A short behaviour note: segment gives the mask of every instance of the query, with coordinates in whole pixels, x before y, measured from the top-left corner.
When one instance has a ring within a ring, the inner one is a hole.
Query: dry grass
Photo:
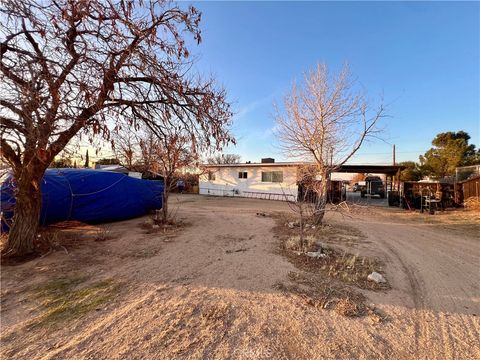
[[[27,291],[28,299],[38,305],[37,310],[38,315],[32,317],[19,328],[13,331],[3,330],[0,339],[1,347],[9,347],[9,350],[5,352],[6,358],[16,358],[24,345],[23,340],[33,335],[39,343],[47,340],[43,334],[60,329],[64,326],[71,326],[71,321],[86,315],[96,310],[98,310],[111,300],[118,293],[119,286],[115,284],[109,279],[88,284],[84,284],[88,278],[81,276],[71,276],[69,277],[58,278],[37,286]]]
[[[333,310],[344,316],[351,317],[362,316],[367,314],[367,308],[365,304],[365,297],[362,293],[342,284],[339,282],[324,278],[316,274],[291,272],[288,274],[289,284],[279,283],[273,287],[285,293],[290,293],[297,296],[308,305],[320,309]]]
[[[32,297],[35,301],[39,302],[42,310],[40,315],[33,319],[28,326],[30,329],[36,327],[58,325],[62,322],[76,318],[97,309],[104,304],[111,300],[120,288],[110,279],[99,281],[89,284],[85,284],[87,278],[83,276],[72,276],[70,277],[58,278],[36,287],[31,291]]]
[[[147,249],[143,249],[133,250],[128,252],[120,255],[119,257],[122,259],[130,258],[137,259],[147,259],[155,256],[160,252],[160,248],[145,248]]]

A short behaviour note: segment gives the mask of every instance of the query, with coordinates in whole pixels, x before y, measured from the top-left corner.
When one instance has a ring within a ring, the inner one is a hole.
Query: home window
[[[271,172],[262,172],[262,182],[274,182],[279,183],[283,182],[283,171],[273,171]]]
[[[239,172],[238,174],[238,178],[241,179],[247,179],[248,175],[247,172]]]
[[[208,180],[210,181],[214,181],[216,179],[215,174],[214,172],[210,171],[208,171]]]

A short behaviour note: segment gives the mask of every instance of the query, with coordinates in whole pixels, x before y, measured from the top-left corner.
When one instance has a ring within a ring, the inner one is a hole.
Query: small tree
[[[436,178],[440,178],[455,174],[455,169],[460,166],[480,164],[480,149],[476,149],[475,144],[469,144],[470,135],[462,130],[458,132],[447,132],[438,134],[432,141],[433,147],[426,152],[423,156],[420,156],[420,168],[425,174]]]
[[[164,183],[164,188],[162,202],[162,222],[166,223],[170,220],[169,203],[169,196],[171,192],[176,186],[177,174],[179,170],[193,165],[197,162],[199,145],[196,141],[192,141],[192,137],[184,130],[180,127],[170,126],[172,127],[166,127],[160,131],[158,135],[148,131],[140,139],[139,144],[144,164],[147,169],[158,173],[162,175]]]
[[[285,96],[283,110],[276,108],[277,135],[281,146],[288,157],[301,159],[314,162],[316,177],[320,180],[315,189],[317,197],[314,215],[314,222],[319,225],[324,217],[327,201],[328,182],[331,173],[340,166],[346,163],[360,148],[369,137],[375,136],[378,132],[377,123],[384,116],[385,110],[382,102],[375,110],[369,106],[365,94],[356,89],[347,66],[344,66],[338,75],[330,76],[326,65],[320,63],[315,70],[305,74],[303,83],[299,86],[294,83],[290,93]]]
[[[0,72],[1,76],[0,113],[1,155],[10,165],[16,180],[16,200],[15,213],[5,252],[10,255],[23,255],[33,251],[39,220],[41,205],[40,183],[47,167],[75,136],[83,132],[91,138],[99,134],[110,140],[111,125],[122,119],[128,120],[133,132],[141,121],[155,133],[160,126],[168,126],[170,119],[175,118],[185,131],[217,146],[231,140],[227,130],[231,116],[230,107],[224,90],[216,87],[213,80],[191,75],[191,63],[184,36],[191,35],[197,43],[201,41],[200,14],[195,7],[182,8],[168,1],[91,0],[87,1],[49,0],[39,2],[31,0],[3,0],[0,4]]]
[[[170,221],[169,196],[171,192],[176,186],[179,171],[191,167],[198,167],[199,153],[203,151],[211,150],[211,145],[201,139],[203,138],[187,131],[177,122],[172,118],[168,125],[157,128],[155,132],[147,127],[140,127],[133,136],[125,126],[122,130],[117,132],[115,136],[117,140],[115,146],[119,143],[124,145],[129,154],[130,158],[136,161],[130,164],[136,171],[147,172],[151,172],[162,176],[164,183],[164,190],[162,196],[162,222]]]

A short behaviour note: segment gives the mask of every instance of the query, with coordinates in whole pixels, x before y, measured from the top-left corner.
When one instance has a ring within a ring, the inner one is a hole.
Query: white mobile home
[[[201,175],[199,181],[199,193],[205,195],[250,197],[277,200],[287,200],[296,201],[298,191],[297,178],[297,170],[304,163],[282,162],[275,163],[272,158],[262,159],[261,163],[216,164],[212,165],[206,165],[207,172]]]

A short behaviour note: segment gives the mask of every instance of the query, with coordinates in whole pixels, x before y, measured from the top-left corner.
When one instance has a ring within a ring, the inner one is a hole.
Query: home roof
[[[357,164],[353,165],[343,165],[337,168],[334,172],[349,173],[377,173],[391,175],[395,175],[400,169],[400,171],[406,168],[405,166],[397,165],[376,165]],[[206,164],[205,167],[210,168],[223,168],[266,167],[298,166],[313,165],[313,163],[307,162],[277,162],[273,163],[247,163],[225,164]]]
[[[272,167],[279,166],[301,166],[311,164],[307,162],[275,162],[273,163],[245,163],[223,164],[206,164],[203,166],[208,167],[255,167],[274,166]]]

